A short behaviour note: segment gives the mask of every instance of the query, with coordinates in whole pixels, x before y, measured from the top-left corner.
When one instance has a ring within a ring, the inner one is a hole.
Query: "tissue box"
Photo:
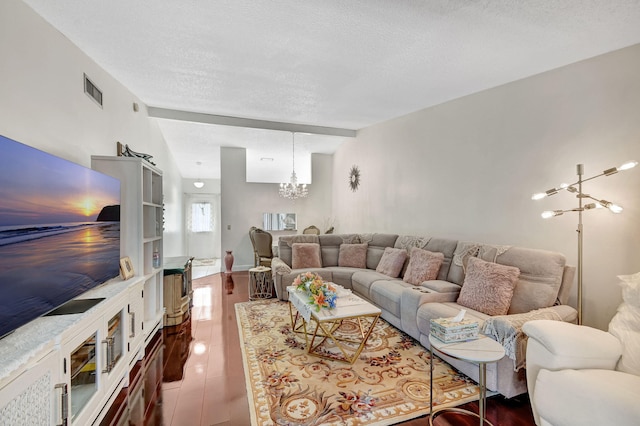
[[[459,322],[452,322],[452,318],[430,319],[430,334],[442,341],[446,343],[478,339],[479,324],[475,321],[465,319]]]

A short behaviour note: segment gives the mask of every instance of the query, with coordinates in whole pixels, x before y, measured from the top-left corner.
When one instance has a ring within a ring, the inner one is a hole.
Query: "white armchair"
[[[587,425],[631,425],[635,426],[640,425],[640,375],[615,370],[623,351],[623,346],[619,339],[610,333],[596,329],[564,322],[547,320],[536,320],[525,324],[522,329],[529,337],[527,347],[526,361],[527,384],[535,421],[538,426]]]

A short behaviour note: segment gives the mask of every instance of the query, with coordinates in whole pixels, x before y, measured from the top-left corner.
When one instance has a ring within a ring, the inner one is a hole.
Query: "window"
[[[191,210],[191,232],[213,232],[213,221],[211,203],[209,202],[193,202]]]

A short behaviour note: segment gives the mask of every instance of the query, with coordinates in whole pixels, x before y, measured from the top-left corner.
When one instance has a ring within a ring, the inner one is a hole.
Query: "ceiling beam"
[[[280,122],[210,114],[168,109],[148,106],[147,110],[150,117],[220,125],[262,129],[293,132],[345,137],[356,137],[357,130],[319,126]]]

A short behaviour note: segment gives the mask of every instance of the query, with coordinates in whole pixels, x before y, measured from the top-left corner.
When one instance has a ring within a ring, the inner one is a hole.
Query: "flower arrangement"
[[[312,305],[317,312],[322,308],[335,308],[337,296],[337,289],[329,283],[323,281],[323,280],[317,273],[307,272],[297,276],[292,284],[299,290],[306,292],[309,296],[309,304]]]

